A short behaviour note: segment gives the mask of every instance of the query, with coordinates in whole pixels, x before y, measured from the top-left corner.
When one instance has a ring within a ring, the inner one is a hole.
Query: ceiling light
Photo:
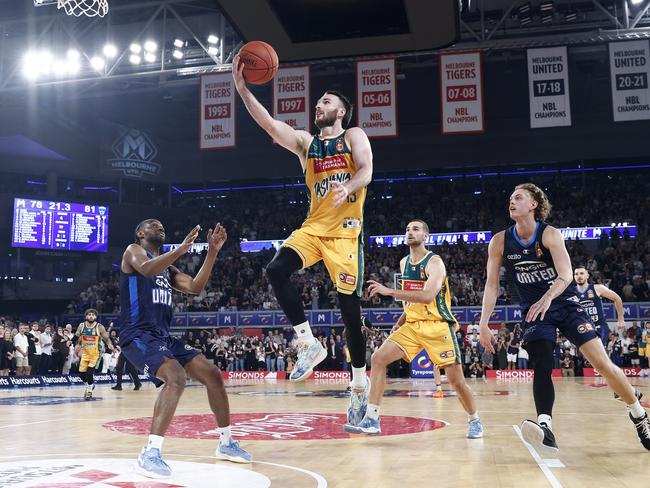
[[[140,56],[136,54],[133,54],[129,57],[129,61],[133,64],[140,64],[141,60],[141,58]]]
[[[179,39],[175,39],[173,45],[177,48],[182,48],[184,46],[184,42],[183,41]]]
[[[182,51],[178,49],[174,49],[172,53],[172,55],[175,59],[179,59],[179,60],[183,58],[183,53]]]
[[[93,69],[97,71],[102,71],[104,68],[106,64],[104,58],[97,56],[91,58],[90,63]]]
[[[207,39],[208,43],[213,44],[215,44],[219,42],[219,40],[217,36],[212,34],[210,35],[209,35]]]
[[[146,52],[144,55],[144,59],[149,63],[152,63],[156,61],[156,56],[155,54],[150,52]]]
[[[103,48],[103,53],[106,57],[110,59],[114,58],[117,54],[117,49],[115,45],[111,44],[106,44]]]
[[[140,53],[142,49],[141,45],[136,43],[132,43],[129,48],[132,53],[136,54]]]
[[[156,42],[149,40],[144,43],[144,47],[145,51],[152,52],[156,51],[157,47],[157,46]]]

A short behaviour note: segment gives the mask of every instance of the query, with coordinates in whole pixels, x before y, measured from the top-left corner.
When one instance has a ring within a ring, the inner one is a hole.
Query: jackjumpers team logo
[[[112,150],[115,158],[107,160],[108,168],[114,171],[121,171],[127,176],[140,178],[145,174],[153,176],[157,176],[160,172],[161,166],[153,160],[157,154],[157,149],[147,134],[137,129],[127,129],[121,135],[112,145]]]
[[[232,436],[239,440],[321,440],[350,438],[350,434],[343,431],[342,426],[347,420],[345,414],[331,413],[260,413],[232,414]],[[166,437],[210,439],[218,439],[218,434],[213,415],[183,415],[175,417],[166,433]],[[394,435],[409,434],[439,429],[447,425],[443,421],[418,417],[382,416],[382,435]],[[135,435],[148,435],[151,424],[151,418],[141,418],[121,420],[107,423],[102,426],[110,430]]]

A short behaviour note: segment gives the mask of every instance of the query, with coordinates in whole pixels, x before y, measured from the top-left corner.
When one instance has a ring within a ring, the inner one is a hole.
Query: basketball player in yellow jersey
[[[385,386],[387,365],[401,358],[409,362],[424,348],[436,367],[445,369],[449,383],[457,393],[461,404],[468,415],[467,438],[479,438],[483,436],[483,428],[475,404],[471,389],[466,384],[461,365],[461,360],[455,332],[459,326],[451,312],[451,298],[445,266],[441,258],[426,249],[425,244],[429,232],[427,224],[420,220],[413,220],[406,227],[406,240],[410,250],[409,255],[401,260],[402,282],[400,290],[391,289],[373,280],[368,281],[370,297],[379,294],[403,301],[404,311],[393,328],[392,333],[372,357],[372,384],[366,415],[358,425],[345,424],[344,428],[347,432],[365,434],[380,434],[379,407]]]
[[[316,103],[314,124],[321,130],[317,135],[294,129],[282,121],[275,120],[248,90],[242,74],[243,65],[237,55],[233,62],[233,76],[236,88],[253,119],[280,145],[295,154],[299,159],[310,195],[309,213],[301,228],[292,233],[266,268],[266,272],[278,301],[294,328],[301,346],[296,364],[290,375],[292,381],[301,381],[308,377],[315,366],[326,357],[326,351],[314,337],[305,315],[300,296],[290,280],[291,275],[297,271],[323,261],[337,290],[353,366],[351,399],[348,411],[348,421],[356,425],[363,417],[369,388],[365,362],[365,341],[361,330],[360,295],[363,278],[363,256],[362,241],[363,207],[367,187],[372,177],[372,151],[367,135],[358,127],[343,129],[350,123],[353,107],[346,97],[335,91],[326,91]]]
[[[100,340],[105,342],[108,348],[112,351],[114,349],[108,334],[103,325],[97,322],[97,318],[98,312],[94,309],[88,309],[85,313],[85,321],[80,323],[73,340],[74,343],[81,339],[82,353],[79,365],[79,371],[80,377],[86,384],[86,390],[84,394],[84,399],[91,400],[94,388],[94,371],[97,363],[101,355],[100,344]]]

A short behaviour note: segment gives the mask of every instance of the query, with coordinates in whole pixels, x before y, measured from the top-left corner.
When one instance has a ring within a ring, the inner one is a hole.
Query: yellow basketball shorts
[[[89,367],[94,368],[99,360],[99,353],[90,354],[83,352],[80,359],[79,368],[79,372],[86,372]]]
[[[393,342],[402,350],[404,359],[410,363],[424,348],[436,368],[442,368],[461,361],[459,349],[453,324],[442,321],[415,321],[405,323],[394,333],[389,336],[387,340]]]
[[[308,268],[322,260],[338,292],[350,295],[354,293],[360,296],[363,282],[363,269],[364,269],[362,236],[355,238],[324,237],[312,235],[298,229],[292,233],[283,245],[295,251],[302,260],[303,268]]]

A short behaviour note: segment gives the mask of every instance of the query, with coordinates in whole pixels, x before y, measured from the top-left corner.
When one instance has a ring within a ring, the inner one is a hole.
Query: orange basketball
[[[262,41],[252,41],[245,44],[239,51],[241,62],[244,63],[243,74],[245,80],[249,83],[257,85],[265,84],[273,78],[279,67],[279,62],[277,54],[273,48],[268,44]]]

